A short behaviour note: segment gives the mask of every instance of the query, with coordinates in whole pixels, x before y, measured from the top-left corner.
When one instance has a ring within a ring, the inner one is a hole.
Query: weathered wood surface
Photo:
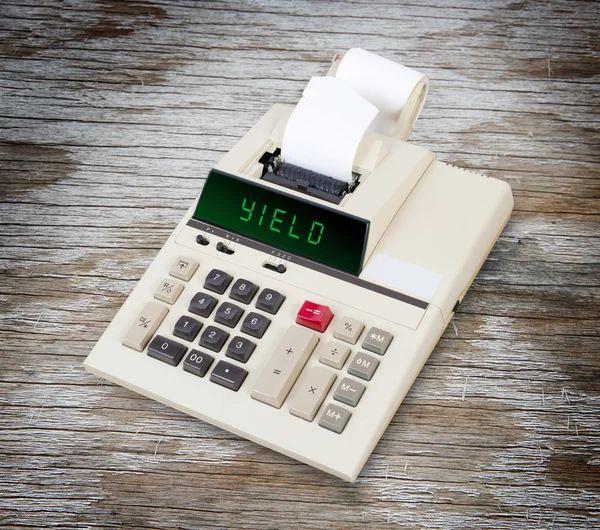
[[[323,2],[157,2],[1,0],[0,5],[0,239],[0,403],[0,527],[151,528],[346,528],[399,526],[409,528],[591,528],[600,526],[600,282],[599,177],[599,6],[593,2],[501,2],[460,0],[444,7],[432,0],[409,3],[357,1]],[[436,151],[440,159],[511,182],[516,202],[514,215],[455,318],[456,330],[449,328],[355,484],[350,485],[85,373],[81,362],[202,186],[207,171],[274,102],[295,103],[310,76],[324,74],[334,53],[359,45],[425,72],[431,77],[430,97],[410,140]]]

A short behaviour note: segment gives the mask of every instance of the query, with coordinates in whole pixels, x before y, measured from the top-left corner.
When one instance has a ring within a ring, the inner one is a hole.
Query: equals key
[[[255,399],[276,408],[280,408],[316,346],[319,340],[316,334],[310,330],[293,325],[288,328],[280,342],[276,346],[254,386],[251,395]]]

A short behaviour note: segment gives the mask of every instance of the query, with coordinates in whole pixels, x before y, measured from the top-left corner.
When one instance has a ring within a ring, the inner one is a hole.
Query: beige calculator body
[[[367,133],[359,149],[354,169],[361,177],[360,185],[337,205],[262,180],[260,156],[281,145],[281,137],[292,107],[275,105],[214,168],[233,185],[244,182],[280,196],[310,203],[369,223],[359,272],[352,274],[197,218],[196,202],[185,215],[85,361],[87,370],[184,412],[346,480],[354,481],[413,383],[510,216],[514,201],[508,184],[437,162],[429,151],[389,137]],[[358,237],[348,230],[335,241],[340,253]]]

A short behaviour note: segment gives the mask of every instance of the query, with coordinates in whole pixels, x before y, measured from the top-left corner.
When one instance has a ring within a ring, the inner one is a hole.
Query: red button
[[[296,323],[319,332],[324,332],[333,318],[333,314],[328,306],[317,304],[307,300],[303,304],[298,313],[296,319]]]

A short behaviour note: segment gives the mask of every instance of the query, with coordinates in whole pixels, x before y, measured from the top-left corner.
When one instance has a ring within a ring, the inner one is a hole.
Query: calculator
[[[207,422],[345,480],[354,481],[394,415],[510,217],[514,201],[508,184],[436,161],[432,152],[398,139],[368,132],[362,141],[352,168],[357,180],[340,192],[306,179],[287,178],[272,170],[292,106],[276,105],[211,169],[199,196],[169,238],[84,362],[88,371]]]

